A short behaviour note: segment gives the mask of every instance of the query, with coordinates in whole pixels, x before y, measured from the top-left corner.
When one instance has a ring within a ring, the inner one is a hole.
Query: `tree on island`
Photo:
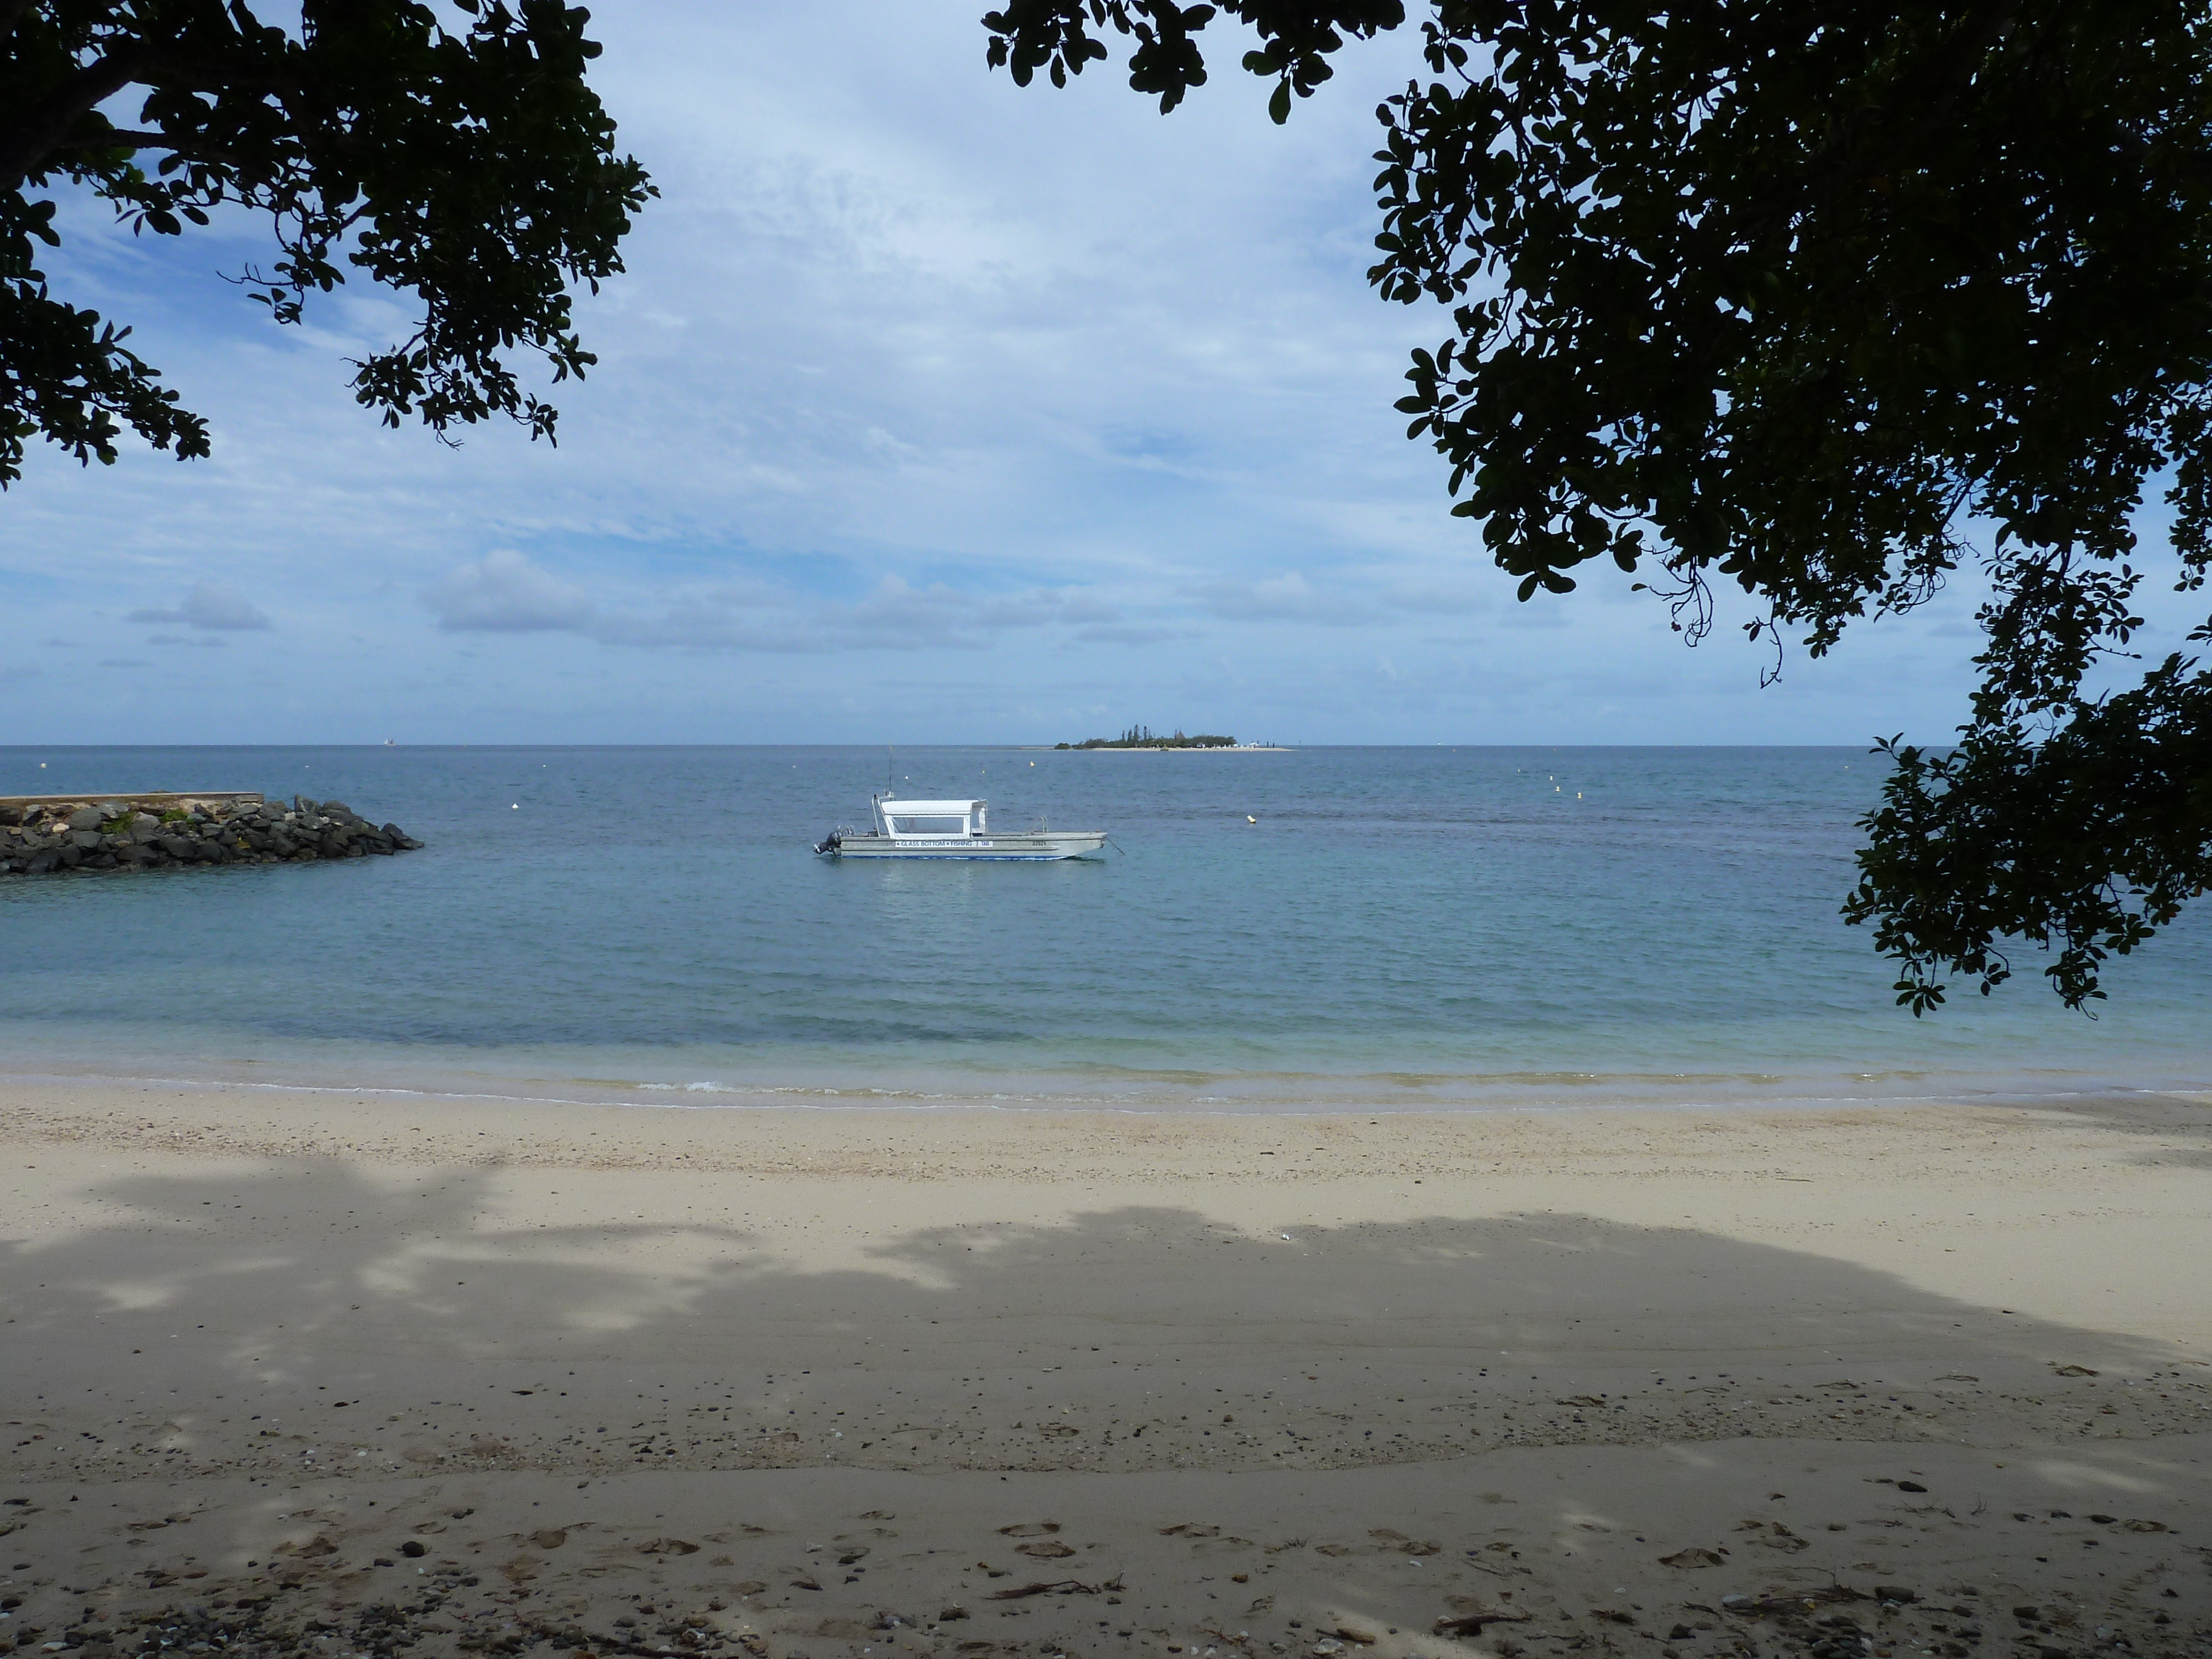
[[[240,278],[278,323],[300,323],[309,295],[342,284],[349,266],[416,297],[420,318],[409,338],[355,364],[354,396],[392,426],[414,415],[444,439],[453,427],[502,414],[551,441],[557,411],[520,384],[508,358],[518,351],[543,359],[557,382],[596,362],[570,328],[570,286],[591,289],[623,268],[617,246],[653,188],[636,161],[614,153],[614,125],[583,77],[600,48],[584,36],[587,11],[552,0],[453,0],[470,21],[449,29],[432,5],[404,0],[302,0],[297,33],[258,21],[243,0],[0,0],[6,47],[0,119],[0,489],[19,477],[27,440],[41,435],[84,462],[113,463],[124,428],[184,459],[209,453],[208,428],[124,342],[131,331],[52,294],[37,250],[58,246],[57,196],[73,190],[106,202],[134,233],[175,235],[228,206],[266,212],[274,226],[277,260]],[[108,112],[123,97],[137,102],[135,125],[121,125]]]
[[[2140,628],[2137,507],[2154,479],[2172,515],[2155,551],[2179,591],[2199,590],[2212,558],[2212,40],[2202,9],[2132,0],[1934,0],[1922,6],[1774,0],[1435,0],[1421,24],[1428,75],[1381,106],[1376,286],[1387,299],[1449,307],[1449,337],[1414,355],[1401,410],[1449,464],[1449,490],[1522,599],[1568,592],[1594,561],[1641,577],[1693,643],[1713,626],[1715,580],[1738,586],[1758,609],[1743,633],[1778,652],[1785,629],[1822,655],[1854,621],[1921,605],[1971,557],[1988,574],[1978,687],[1958,745],[1938,754],[1900,744],[1844,912],[1900,963],[1897,997],[1917,1014],[1942,1000],[1945,971],[1976,976],[1984,994],[2010,975],[2002,939],[2057,948],[2048,980],[2069,1007],[2098,997],[2101,963],[2138,945],[2212,881],[2212,677],[2177,653],[2115,696],[2094,689]],[[1217,9],[1159,0],[1016,0],[987,16],[989,63],[1060,84],[1129,36],[1129,83],[1170,110],[1207,76],[1198,40]],[[1332,52],[1406,21],[1400,0],[1224,0],[1259,35],[1243,67],[1273,81],[1275,121],[1330,77]]]
[[[1054,744],[1057,749],[1191,749],[1235,748],[1235,737],[1218,734],[1195,734],[1186,736],[1179,728],[1170,736],[1156,735],[1147,727],[1134,724],[1116,738],[1091,738],[1074,745],[1063,742]]]

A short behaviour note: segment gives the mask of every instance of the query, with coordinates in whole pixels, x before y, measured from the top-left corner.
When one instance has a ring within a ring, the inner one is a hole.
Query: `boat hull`
[[[841,836],[817,848],[823,855],[836,858],[877,860],[896,859],[950,861],[1054,861],[1087,856],[1101,852],[1106,839],[1105,832],[1042,831],[1022,834],[987,836],[946,841],[866,834]]]

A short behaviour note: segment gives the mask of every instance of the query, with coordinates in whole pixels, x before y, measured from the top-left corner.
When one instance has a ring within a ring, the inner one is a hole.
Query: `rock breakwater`
[[[294,862],[386,855],[422,846],[393,823],[374,824],[343,803],[295,797],[289,804],[272,803],[252,793],[163,793],[98,797],[0,797],[0,874],[29,875],[186,865]]]

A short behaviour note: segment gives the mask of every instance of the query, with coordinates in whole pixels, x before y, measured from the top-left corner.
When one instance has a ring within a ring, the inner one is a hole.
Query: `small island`
[[[1187,736],[1179,729],[1170,736],[1156,734],[1143,726],[1133,726],[1115,738],[1092,738],[1079,744],[1058,743],[1054,746],[1057,750],[1146,749],[1171,750],[1186,749],[1226,749],[1238,747],[1234,736],[1200,733]]]

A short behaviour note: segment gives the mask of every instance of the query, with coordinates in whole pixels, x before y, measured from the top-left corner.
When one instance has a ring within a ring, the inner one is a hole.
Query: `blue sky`
[[[223,276],[267,254],[252,226],[136,242],[84,202],[65,208],[70,247],[47,264],[62,291],[136,327],[133,343],[215,426],[215,458],[187,465],[140,450],[88,472],[43,448],[0,506],[0,632],[18,742],[1054,742],[1144,723],[1301,742],[1860,742],[1880,731],[1941,741],[1962,715],[1972,647],[1971,582],[1916,617],[1867,629],[1826,663],[1793,653],[1779,685],[1758,688],[1762,656],[1726,629],[1686,651],[1656,603],[1601,574],[1572,596],[1518,605],[1468,523],[1448,517],[1443,466],[1393,411],[1408,349],[1444,337],[1440,312],[1384,305],[1370,290],[1373,106],[1416,66],[1411,39],[1346,50],[1337,80],[1275,129],[1233,33],[1210,30],[1216,79],[1170,118],[1099,67],[1063,93],[987,72],[975,8],[836,0],[787,7],[632,0],[596,7],[599,89],[661,190],[627,246],[629,273],[578,309],[598,369],[561,392],[561,447],[482,428],[453,452],[417,429],[387,432],[351,403],[344,361],[405,331],[397,298],[356,286],[279,331]]]

